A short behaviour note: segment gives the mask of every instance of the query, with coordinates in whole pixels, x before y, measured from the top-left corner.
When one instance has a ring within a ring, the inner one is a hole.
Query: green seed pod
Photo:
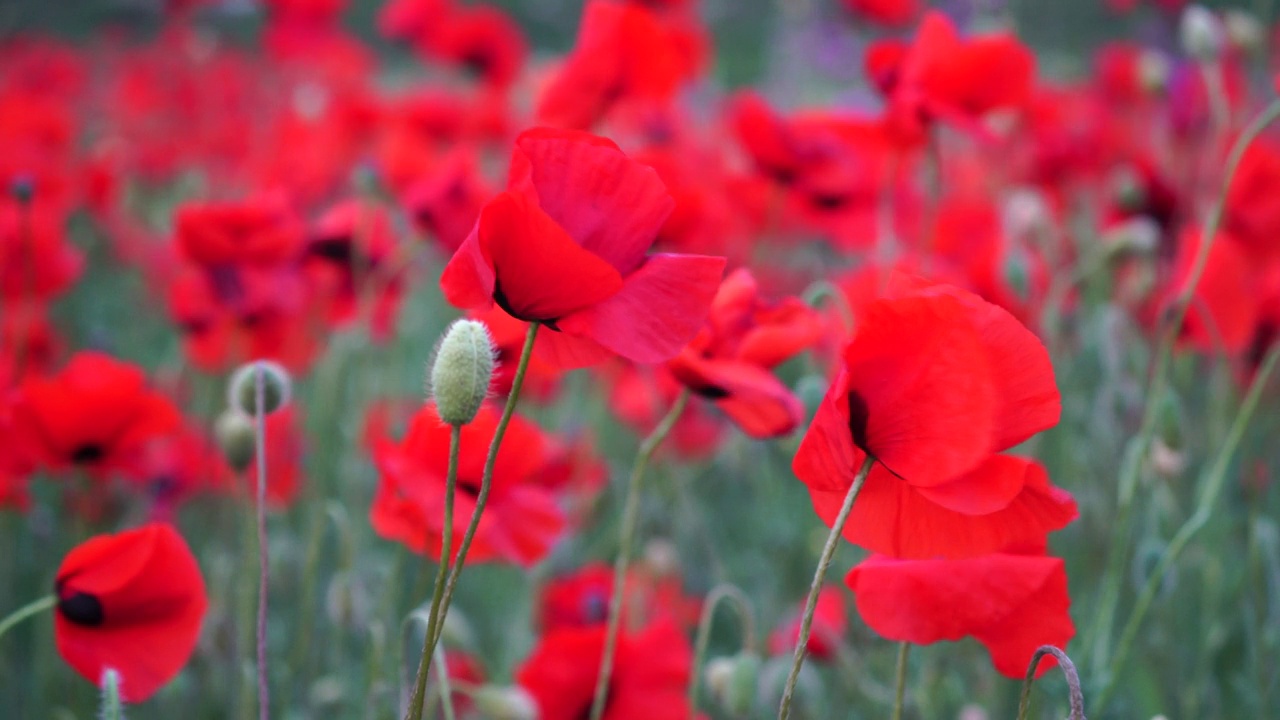
[[[235,410],[227,410],[220,415],[215,423],[215,437],[227,463],[235,472],[245,472],[254,460],[256,451],[255,428],[251,418]]]
[[[257,375],[260,367],[263,377],[263,414],[269,414],[289,403],[291,395],[291,379],[287,370],[279,364],[272,361],[259,360],[241,366],[233,374],[228,384],[228,403],[231,408],[252,417],[257,413]]]
[[[490,333],[482,322],[463,319],[454,322],[447,330],[439,346],[429,373],[429,390],[441,419],[451,425],[463,425],[473,420],[488,394],[495,367],[495,353]]]

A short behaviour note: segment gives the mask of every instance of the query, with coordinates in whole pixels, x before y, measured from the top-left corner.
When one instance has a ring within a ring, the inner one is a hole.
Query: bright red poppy
[[[666,365],[674,376],[697,396],[711,401],[751,437],[768,438],[789,434],[803,421],[804,411],[799,399],[769,371],[812,344],[825,332],[821,317],[797,298],[788,298],[774,305],[760,300],[755,279],[747,269],[738,269],[724,280],[713,302],[707,323],[696,338]]]
[[[275,265],[294,260],[304,244],[304,227],[300,221],[279,198],[263,198],[231,203],[188,203],[179,208],[175,215],[176,238],[179,248],[187,259],[206,268],[231,265],[248,266]]]
[[[941,12],[931,11],[926,14],[910,45],[896,40],[877,42],[869,48],[866,58],[867,73],[888,99],[887,118],[901,141],[913,145],[924,142],[925,132],[933,121],[948,122],[981,137],[990,136],[979,121],[985,114],[994,110],[1019,108],[1029,101],[1035,73],[1035,56],[1011,34],[1004,33],[968,39],[961,38],[952,22]]]
[[[838,586],[828,585],[820,589],[814,612],[810,635],[806,647],[808,656],[820,661],[830,661],[835,659],[848,627],[848,622],[844,590]],[[790,654],[795,647],[800,634],[801,614],[807,601],[803,601],[794,610],[792,617],[773,631],[769,637],[769,651],[774,654]]]
[[[531,567],[545,556],[564,531],[567,522],[554,494],[534,482],[548,462],[547,439],[535,425],[517,415],[512,417],[497,457],[490,495],[468,555],[468,562],[500,561]],[[383,438],[373,450],[381,477],[369,516],[376,532],[385,538],[402,542],[413,551],[439,557],[441,551],[451,428],[438,417],[433,405],[426,405],[413,417],[408,432],[399,444]],[[473,421],[462,427],[457,474],[452,547],[456,554],[476,504],[488,449],[499,419],[499,411],[485,404]]]
[[[77,672],[97,686],[106,670],[115,669],[121,676],[121,698],[133,703],[145,701],[180,671],[195,649],[207,603],[204,582],[196,561],[185,541],[170,525],[155,523],[130,531],[95,537],[71,550],[60,565],[56,577],[55,639],[60,654]]]
[[[14,432],[42,466],[55,470],[79,467],[101,478],[117,471],[135,475],[143,452],[150,442],[177,433],[182,419],[173,403],[162,394],[147,387],[147,378],[139,368],[97,352],[77,353],[60,372],[49,378],[29,378],[21,384],[14,411]]]
[[[921,7],[919,0],[843,0],[843,4],[852,12],[873,22],[888,26],[901,26],[910,23],[920,11]]]
[[[547,633],[561,629],[597,626],[607,622],[609,606],[613,593],[614,569],[603,563],[591,563],[573,572],[551,579],[542,590],[537,608],[540,631]],[[660,572],[649,564],[631,567],[624,583],[623,627],[645,627],[658,622],[673,622],[679,626],[692,627],[698,620],[702,603],[686,595],[678,572]]]
[[[792,470],[808,485],[817,513],[831,523],[859,467],[868,455],[876,461],[843,532],[847,540],[895,557],[972,556],[998,550],[1011,542],[1034,543],[1074,519],[1077,510],[1069,495],[1051,486],[1043,469],[1033,461],[996,454],[1057,423],[1061,404],[1048,354],[1037,338],[1002,309],[958,288],[900,279],[902,294],[870,303],[859,316],[855,335],[843,352],[842,365],[795,456]]]
[[[1076,632],[1069,614],[1070,601],[1063,560],[1043,555],[994,554],[959,560],[930,559],[903,561],[875,555],[856,566],[846,577],[846,583],[855,593],[858,612],[871,628],[887,639],[923,644],[972,636],[987,648],[997,671],[1011,678],[1022,678],[1036,649],[1045,644],[1064,648]],[[1050,657],[1038,666],[1037,676],[1055,665]]]
[[[670,359],[699,331],[713,298],[726,262],[720,257],[646,253],[672,208],[672,200],[654,171],[628,158],[612,141],[582,132],[540,129],[523,132],[517,140],[508,189],[485,205],[475,228],[446,267],[440,283],[447,299],[458,308],[481,309],[496,303],[515,318],[544,323],[548,331],[541,334],[542,353],[552,363],[569,368],[598,362],[615,353],[638,362],[651,363]]]
[[[619,637],[602,720],[683,720],[690,717],[686,694],[692,662],[692,651],[688,639],[673,623],[659,622],[637,633],[622,632]],[[606,625],[570,627],[547,632],[533,652],[516,672],[516,682],[535,699],[541,720],[574,720],[589,716],[605,643]]]
[[[351,200],[335,205],[320,217],[308,235],[303,252],[303,269],[318,299],[328,305],[328,316],[334,326],[358,320],[366,302],[371,333],[375,339],[385,340],[393,329],[403,290],[403,274],[397,254],[398,243],[390,213],[383,207],[357,200]]]

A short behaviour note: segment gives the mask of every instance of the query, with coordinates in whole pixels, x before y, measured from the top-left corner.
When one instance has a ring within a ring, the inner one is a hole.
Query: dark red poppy
[[[1051,486],[1042,468],[1032,461],[996,454],[1057,423],[1061,404],[1048,355],[1040,341],[1002,309],[956,287],[899,280],[903,295],[870,303],[859,316],[856,333],[844,351],[842,366],[820,407],[793,461],[793,471],[808,486],[818,514],[831,523],[856,472],[868,455],[877,460],[844,531],[847,540],[896,557],[963,557],[996,551],[1012,542],[1035,542],[1074,519],[1077,510],[1069,495]]]
[[[726,261],[719,257],[646,253],[671,210],[672,200],[654,171],[630,159],[611,141],[581,132],[535,129],[520,134],[512,163],[510,188],[485,205],[475,229],[446,267],[440,283],[447,299],[457,307],[479,309],[496,303],[515,318],[547,324],[540,340],[544,357],[562,368],[596,363],[615,353],[638,362],[660,362],[674,356],[696,334],[707,314]]]
[[[145,701],[182,669],[195,648],[207,603],[204,582],[195,559],[183,538],[169,525],[156,523],[121,533],[95,537],[71,550],[61,563],[56,578],[55,641],[64,660],[96,686],[107,669],[120,673],[122,700],[133,703]]]
[[[55,470],[78,467],[100,477],[116,472],[136,474],[141,456],[148,443],[175,433],[180,427],[180,414],[171,401],[161,393],[148,388],[145,374],[136,367],[97,352],[77,353],[59,373],[47,379],[31,377],[22,383],[14,410],[14,431],[42,466]]]
[[[960,38],[953,23],[941,12],[931,10],[925,16],[912,42],[907,44],[894,40],[875,43],[869,48],[866,59],[868,75],[888,99],[887,117],[901,141],[914,145],[922,142],[930,123],[937,121],[952,123],[981,137],[990,136],[978,120],[989,111],[1022,107],[1029,99],[1035,72],[1035,56],[1011,34],[997,34],[969,39]]]
[[[562,629],[598,626],[607,622],[610,601],[613,596],[613,567],[602,563],[591,563],[573,572],[550,580],[541,591],[537,610],[540,631],[547,633]],[[701,604],[697,599],[685,595],[679,572],[661,572],[646,563],[631,568],[624,583],[623,627],[643,627],[659,622],[671,622],[683,627],[692,627],[698,620]]]
[[[496,460],[490,496],[468,555],[468,562],[502,561],[530,567],[545,556],[565,529],[565,518],[553,494],[533,481],[548,462],[546,438],[536,426],[517,415],[512,417]],[[399,444],[383,439],[374,450],[374,459],[381,477],[369,516],[375,531],[382,537],[404,543],[410,550],[436,557],[440,556],[451,428],[440,419],[432,405],[426,405],[414,417],[407,433]],[[488,449],[499,419],[499,412],[486,404],[472,422],[463,426],[460,442],[452,547],[456,553],[475,507]]]
[[[921,7],[919,0],[843,0],[843,4],[852,12],[873,22],[888,26],[900,26],[908,24],[919,14]]]
[[[830,661],[835,659],[848,627],[845,593],[839,586],[829,585],[820,590],[814,612],[810,636],[806,646],[808,655],[819,661]],[[789,620],[774,630],[769,637],[769,651],[774,654],[790,654],[796,646],[800,633],[801,617],[806,601],[802,601]]]
[[[813,344],[825,331],[821,317],[797,298],[788,298],[773,306],[759,299],[756,281],[747,269],[739,269],[725,279],[713,302],[706,326],[682,352],[666,365],[672,374],[695,394],[712,402],[750,436],[758,438],[776,437],[790,433],[803,421],[804,412],[800,401],[769,370]]]
[[[641,101],[666,104],[692,71],[683,38],[650,9],[639,4],[592,0],[585,7],[575,47],[539,99],[537,114],[540,122],[561,127],[589,129],[602,119],[617,103]]]
[[[358,319],[364,302],[368,304],[368,319],[372,336],[380,341],[386,339],[393,329],[403,290],[402,269],[398,267],[397,240],[390,214],[385,208],[357,200],[350,200],[334,206],[321,216],[309,233],[303,251],[303,269],[318,300],[328,305],[329,323],[339,326]]]
[[[672,623],[659,622],[637,633],[622,632],[619,637],[602,720],[681,720],[691,717],[686,695],[692,661],[692,650],[686,636]],[[606,626],[597,625],[590,627],[573,627],[547,632],[533,652],[516,672],[516,682],[535,699],[541,720],[575,720],[589,715],[605,644]]]
[[[1063,560],[1043,555],[992,554],[968,559],[952,560],[933,559],[904,561],[874,555],[857,566],[846,576],[846,583],[855,593],[858,612],[870,627],[887,639],[923,644],[972,636],[987,648],[997,671],[1011,678],[1022,678],[1037,647],[1048,644],[1063,648],[1076,632],[1069,614],[1070,601]],[[1050,657],[1038,666],[1037,676],[1055,665]]]
[[[232,472],[225,462],[222,452],[201,429],[189,424],[172,436],[148,445],[135,482],[150,502],[150,520],[170,522],[180,507],[199,494],[224,490],[228,487]],[[271,447],[272,454],[276,449],[274,443]]]
[[[521,72],[528,52],[528,44],[518,23],[506,12],[495,6],[478,4],[456,7],[436,20],[427,45],[435,59],[459,65],[475,75],[486,85],[501,89],[509,87]]]
[[[0,196],[0,295],[6,303],[48,301],[66,291],[83,271],[83,256],[68,241],[62,228],[66,217],[46,203],[23,203],[6,196]]]

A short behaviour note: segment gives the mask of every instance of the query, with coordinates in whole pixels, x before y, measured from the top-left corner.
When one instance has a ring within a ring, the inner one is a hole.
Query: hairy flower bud
[[[215,422],[215,437],[223,455],[230,467],[237,472],[245,472],[254,460],[256,448],[255,431],[252,419],[237,410],[229,410],[222,413]]]
[[[734,656],[725,658],[715,658],[708,663],[705,672],[707,686],[716,701],[731,717],[744,717],[750,715],[759,685],[762,661],[759,655],[749,651],[744,651]]]
[[[291,396],[291,380],[288,371],[281,365],[271,361],[259,360],[241,366],[233,374],[228,384],[228,403],[231,408],[250,416],[255,416],[257,411],[257,383],[258,369],[262,371],[263,391],[262,410],[264,415],[271,413],[287,404]]]
[[[1181,17],[1179,32],[1180,41],[1183,51],[1189,56],[1203,62],[1213,62],[1219,58],[1225,41],[1225,30],[1222,23],[1216,14],[1200,5],[1190,5],[1184,11]]]
[[[430,393],[441,419],[451,425],[464,425],[474,419],[488,393],[495,367],[495,354],[490,333],[482,322],[463,319],[454,322],[447,330],[440,344],[429,374]]]

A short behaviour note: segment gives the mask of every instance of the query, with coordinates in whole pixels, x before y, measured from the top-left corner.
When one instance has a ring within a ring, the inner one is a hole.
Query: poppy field
[[[152,0],[61,30],[0,13],[0,718],[578,720],[1280,718],[1280,380],[1280,32],[1271,3],[1120,0],[1056,4],[904,0],[473,2],[462,0]],[[1075,12],[1106,32],[1045,46],[1045,27]]]

